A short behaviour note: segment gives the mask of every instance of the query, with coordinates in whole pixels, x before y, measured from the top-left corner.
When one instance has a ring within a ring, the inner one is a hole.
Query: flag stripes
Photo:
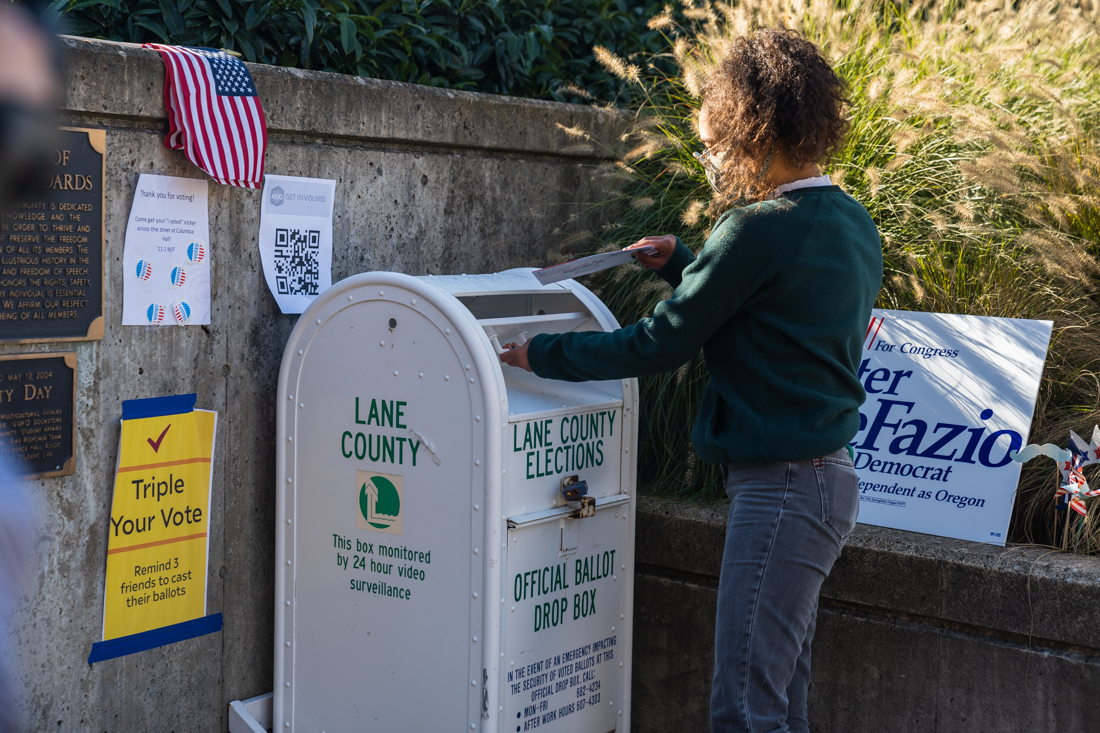
[[[225,52],[208,49],[144,44],[160,53],[166,69],[164,97],[169,119],[169,131],[165,138],[165,147],[184,151],[189,160],[220,183],[249,188],[259,188],[263,178],[267,133],[263,109],[249,73],[243,63]]]

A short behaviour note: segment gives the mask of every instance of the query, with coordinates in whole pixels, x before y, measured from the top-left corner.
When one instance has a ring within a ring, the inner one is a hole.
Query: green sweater
[[[680,367],[701,349],[711,376],[691,436],[699,458],[711,463],[741,463],[802,460],[825,455],[844,447],[857,432],[865,393],[857,376],[865,334],[882,279],[882,255],[878,231],[863,206],[834,185],[794,190],[777,199],[730,210],[720,218],[697,259],[681,242],[659,274],[675,288],[670,299],[657,304],[652,317],[613,332],[576,332],[556,335],[540,334],[531,340],[527,358],[539,377],[573,381],[618,379],[666,372]]]

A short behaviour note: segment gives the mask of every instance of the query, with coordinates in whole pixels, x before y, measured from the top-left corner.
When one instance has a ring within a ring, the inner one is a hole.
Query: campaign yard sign
[[[860,493],[859,522],[961,539],[1004,545],[1021,467],[1010,455],[1026,444],[1053,322],[875,309],[866,333],[858,375],[868,396],[860,411],[860,428],[852,443]]]

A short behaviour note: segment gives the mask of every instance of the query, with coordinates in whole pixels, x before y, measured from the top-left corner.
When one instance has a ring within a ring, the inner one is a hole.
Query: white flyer
[[[259,246],[266,282],[282,313],[302,313],[316,296],[331,285],[332,241],[332,218],[335,189],[335,180],[271,175],[266,175],[262,198]]]
[[[123,257],[123,325],[198,325],[210,323],[210,273],[211,253],[209,245],[208,202],[208,182],[204,179],[191,179],[148,174],[140,174],[127,226]]]
[[[859,375],[868,396],[860,411],[860,428],[852,443],[861,494],[858,522],[1004,546],[1021,467],[1010,455],[1026,445],[1053,324],[1045,321],[883,310],[874,310],[864,343]]]
[[[650,255],[654,255],[658,252],[653,246],[644,246],[628,250],[621,250],[597,254],[562,263],[538,270],[531,273],[541,284],[545,285],[611,268],[635,259],[635,255],[639,253]]]

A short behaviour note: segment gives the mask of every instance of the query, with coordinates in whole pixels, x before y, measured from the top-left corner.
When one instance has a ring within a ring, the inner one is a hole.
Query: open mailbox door
[[[631,623],[633,584],[637,386],[635,380],[581,383],[546,380],[498,362],[502,346],[544,333],[616,329],[618,324],[599,300],[574,280],[543,286],[524,269],[494,275],[414,277],[385,272],[360,274],[336,284],[316,299],[291,334],[284,356],[278,394],[277,517],[274,730],[485,731],[544,730],[595,733],[629,730]]]

